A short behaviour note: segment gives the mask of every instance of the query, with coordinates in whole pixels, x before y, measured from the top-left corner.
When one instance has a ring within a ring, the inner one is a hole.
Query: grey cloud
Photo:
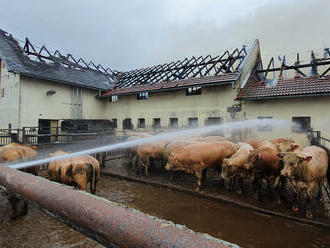
[[[210,1],[194,1],[194,5],[191,11],[185,11],[184,4],[171,6],[171,1],[160,1],[146,0],[142,1],[70,0],[47,1],[43,0],[24,0],[17,3],[5,0],[0,0],[1,6],[7,6],[0,9],[1,27],[17,36],[23,37],[28,36],[31,40],[41,44],[46,43],[48,47],[88,59],[121,70],[131,69],[170,61],[194,55],[216,54],[225,49],[239,46],[246,41],[250,41],[256,38],[260,38],[263,55],[278,55],[322,47],[330,42],[330,34],[327,30],[329,21],[328,10],[330,6],[330,0],[316,0],[312,1],[304,0],[278,1],[263,1],[260,7],[256,1],[250,2],[258,7],[238,18],[235,10],[221,9],[221,4]],[[233,18],[228,19],[229,11],[233,11]],[[226,20],[222,22],[221,13],[226,16]],[[220,16],[216,19],[217,11]]]

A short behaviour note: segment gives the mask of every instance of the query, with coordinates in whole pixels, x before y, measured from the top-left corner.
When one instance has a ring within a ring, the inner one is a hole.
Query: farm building
[[[8,33],[0,31],[1,82],[0,115],[1,113],[0,127],[7,128],[9,123],[14,128],[45,126],[59,127],[62,119],[110,119],[118,131],[126,129],[146,130],[176,128],[198,127],[237,120],[261,118],[271,118],[284,119],[293,123],[285,135],[295,138],[302,136],[304,140],[307,135],[301,135],[301,131],[314,130],[326,132],[327,122],[327,107],[330,100],[330,79],[327,75],[329,68],[318,75],[317,69],[330,63],[328,56],[317,60],[313,54],[311,64],[300,64],[298,59],[294,66],[287,66],[284,61],[280,68],[263,69],[258,39],[249,47],[244,47],[215,56],[202,56],[125,72],[120,72],[107,69],[100,65],[96,66],[93,62],[87,63],[81,59],[76,59],[70,55],[63,56],[58,50],[51,54],[44,45],[38,52],[27,38],[23,47]],[[291,69],[297,71],[296,75],[283,79],[282,71]],[[271,129],[262,126],[259,130],[262,136],[267,136]],[[271,80],[266,76],[276,71],[281,73]],[[301,68],[312,68],[313,75],[303,72]]]

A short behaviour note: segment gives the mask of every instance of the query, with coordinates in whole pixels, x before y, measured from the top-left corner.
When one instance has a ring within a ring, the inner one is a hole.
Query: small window
[[[201,86],[195,86],[187,88],[186,93],[186,95],[201,95]]]
[[[110,101],[113,102],[117,102],[118,100],[118,95],[113,95],[110,97]]]
[[[311,125],[311,117],[292,117],[292,131],[295,132],[305,132],[310,130],[311,128],[310,123]]]
[[[221,120],[220,117],[210,117],[206,119],[205,125],[207,126],[212,125],[216,125],[221,124]]]
[[[258,124],[257,130],[260,131],[271,131],[273,130],[272,125],[266,124],[260,124],[259,126]],[[263,120],[272,119],[272,117],[258,117],[259,120]]]
[[[198,118],[188,118],[188,124],[189,128],[194,128],[198,127]]]
[[[148,99],[148,92],[139,92],[137,96],[138,101],[139,100]]]
[[[153,127],[156,128],[160,128],[161,126],[161,119],[159,118],[154,118],[153,121]]]
[[[173,128],[178,128],[179,127],[178,122],[178,118],[170,118],[170,127]]]
[[[113,128],[117,128],[117,119],[112,119],[112,124],[113,122],[112,126],[113,124]]]
[[[143,118],[139,119],[138,120],[138,128],[145,128],[145,119]]]
[[[132,122],[130,118],[127,118],[123,120],[123,129],[133,129],[134,128]]]

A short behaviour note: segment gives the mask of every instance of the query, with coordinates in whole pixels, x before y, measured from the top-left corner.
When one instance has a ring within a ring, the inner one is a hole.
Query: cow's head
[[[255,150],[250,153],[248,162],[244,164],[244,169],[248,170],[252,170],[250,169],[254,168],[254,163],[261,159],[262,158],[262,154],[259,151]]]
[[[91,164],[87,164],[83,162],[79,163],[73,163],[72,166],[72,178],[74,182],[78,187],[80,189],[85,190],[88,183],[88,176],[89,172],[91,177],[92,176],[93,170],[93,165]]]
[[[284,166],[282,170],[281,171],[281,176],[292,178],[294,178],[297,173],[297,172],[301,166],[312,159],[312,156],[307,154],[291,152],[287,152],[285,153],[279,153],[278,156],[282,161]]]

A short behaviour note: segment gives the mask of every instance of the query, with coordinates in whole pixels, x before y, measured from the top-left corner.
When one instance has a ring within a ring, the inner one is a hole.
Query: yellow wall
[[[308,143],[306,134],[292,132],[292,117],[311,117],[311,127],[316,131],[321,131],[322,136],[326,137],[330,137],[330,112],[329,108],[330,104],[330,96],[325,96],[321,97],[313,97],[291,98],[257,101],[247,101],[243,103],[243,108],[248,119],[254,119],[258,117],[271,117],[278,119],[287,120],[290,125],[286,128],[276,128],[271,132],[264,131],[256,133],[256,137],[265,137],[269,136],[274,137],[274,135],[278,137],[289,137],[304,145]]]
[[[20,118],[21,120],[20,127],[29,126],[38,126],[38,119],[72,119],[72,86],[33,78],[21,77],[20,102]],[[104,118],[105,114],[106,101],[96,99],[97,91],[87,89],[83,89],[83,111],[82,109],[83,118],[88,119],[99,119]],[[45,95],[48,90],[55,90],[57,94],[51,95]]]
[[[227,112],[227,107],[233,105],[236,94],[236,90],[233,90],[231,85],[225,85],[223,86],[215,86],[202,88],[202,95],[196,95],[186,96],[186,90],[182,90],[156,93],[149,93],[149,98],[144,100],[137,100],[137,95],[118,96],[118,102],[108,102],[107,113],[107,118],[116,118],[118,123],[118,130],[122,130],[122,121],[126,118],[131,118],[135,129],[139,118],[145,118],[146,125],[146,129],[152,129],[153,122],[153,118],[161,118],[161,128],[168,128],[170,124],[169,122],[169,118],[178,118],[179,128],[188,127],[188,118],[197,117],[199,126],[204,126],[205,120],[208,117],[221,117],[221,120],[225,122],[230,120],[230,116]]]

